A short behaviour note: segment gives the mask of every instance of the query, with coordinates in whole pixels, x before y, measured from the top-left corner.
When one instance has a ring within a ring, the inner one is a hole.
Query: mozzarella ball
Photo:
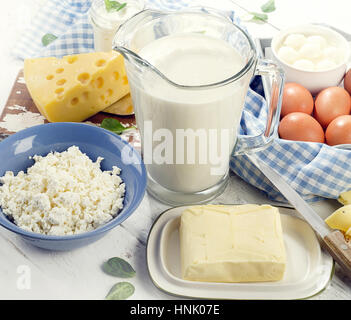
[[[313,62],[307,59],[300,59],[294,62],[293,67],[304,70],[308,71],[312,71],[314,70],[314,66]]]
[[[339,64],[342,60],[343,59],[343,55],[341,50],[333,46],[328,46],[330,47],[326,47],[323,51],[324,57],[329,58],[327,59],[333,60],[335,64]]]
[[[296,50],[300,49],[301,46],[306,43],[306,37],[302,34],[291,34],[287,36],[284,42],[284,45],[295,49]]]
[[[318,58],[320,57],[322,53],[321,50],[321,46],[317,43],[312,43],[306,42],[299,50],[299,51],[301,58],[309,59],[313,59]]]
[[[289,64],[291,64],[295,62],[298,58],[298,52],[294,49],[286,46],[282,46],[278,51],[278,57],[283,61]]]
[[[314,35],[307,37],[306,41],[307,43],[318,44],[322,50],[324,48],[327,46],[327,40],[322,36],[317,35]]]
[[[335,67],[336,65],[334,61],[329,59],[323,59],[317,63],[315,68],[317,71],[321,71],[331,69]]]

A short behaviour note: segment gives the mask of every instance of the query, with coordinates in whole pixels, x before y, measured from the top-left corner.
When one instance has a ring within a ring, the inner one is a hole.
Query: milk
[[[144,69],[140,80],[135,74],[128,75],[135,109],[137,124],[142,134],[143,154],[149,176],[153,180],[165,188],[177,192],[191,193],[205,190],[217,184],[228,171],[230,154],[236,141],[237,131],[247,90],[251,76],[246,76],[224,85],[213,86],[203,89],[187,87],[181,88],[164,79],[149,68]],[[188,33],[163,37],[148,44],[140,50],[139,55],[159,70],[165,78],[179,85],[186,86],[210,85],[230,78],[244,68],[246,62],[238,52],[223,40],[213,38],[201,33]],[[184,146],[176,139],[179,129],[200,130],[202,134],[194,138],[195,145],[188,150],[188,142],[184,141]],[[164,154],[158,152],[163,146],[165,153],[172,154],[171,161],[165,161]],[[193,151],[195,157],[189,161],[188,157]],[[162,132],[167,132],[167,136],[162,136]]]

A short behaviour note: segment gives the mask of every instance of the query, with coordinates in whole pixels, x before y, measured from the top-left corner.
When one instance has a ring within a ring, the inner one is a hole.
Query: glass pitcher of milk
[[[125,65],[130,86],[137,124],[141,134],[142,152],[148,175],[148,191],[156,198],[169,204],[185,204],[206,202],[218,196],[225,188],[229,174],[229,160],[232,152],[243,153],[262,148],[270,142],[276,134],[277,124],[279,120],[284,73],[274,64],[257,58],[255,47],[249,36],[241,29],[220,13],[211,9],[193,8],[186,11],[161,12],[150,10],[146,10],[134,16],[119,28],[114,39],[114,49],[120,52],[125,58]],[[267,126],[265,132],[256,137],[249,137],[236,147],[238,128],[250,80],[254,74],[271,77],[272,88]]]

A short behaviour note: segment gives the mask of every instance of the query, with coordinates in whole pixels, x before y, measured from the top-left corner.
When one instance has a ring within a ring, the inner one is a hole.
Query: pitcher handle
[[[277,66],[274,62],[267,60],[259,59],[256,68],[255,75],[268,76],[271,81],[271,90],[269,99],[266,98],[269,105],[266,126],[265,131],[260,135],[252,137],[247,137],[245,136],[239,137],[233,154],[236,155],[260,151],[272,143],[277,134],[280,117],[282,98],[285,75],[283,70]]]

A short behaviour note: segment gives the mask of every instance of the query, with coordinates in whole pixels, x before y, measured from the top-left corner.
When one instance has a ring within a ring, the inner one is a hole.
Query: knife
[[[246,153],[248,157],[256,166],[272,183],[285,197],[291,204],[304,218],[307,222],[315,231],[322,241],[323,246],[330,254],[334,259],[344,270],[347,276],[351,278],[351,245],[345,239],[344,235],[338,230],[332,230],[316,212],[277,172],[262,161],[254,154]]]

